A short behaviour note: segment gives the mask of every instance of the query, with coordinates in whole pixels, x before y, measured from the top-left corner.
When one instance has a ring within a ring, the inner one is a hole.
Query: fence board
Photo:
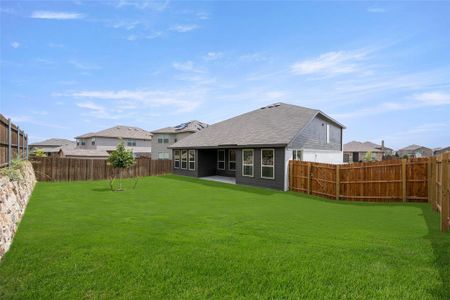
[[[44,158],[33,158],[32,162],[36,175],[37,181],[64,181],[87,180],[96,180],[107,179],[116,174],[117,176],[117,171],[107,164],[107,160],[89,159],[59,158],[60,157],[46,157]],[[161,175],[169,173],[172,171],[171,160],[152,160],[149,158],[137,158],[134,166],[123,172],[123,177],[126,178],[138,176],[146,176]]]

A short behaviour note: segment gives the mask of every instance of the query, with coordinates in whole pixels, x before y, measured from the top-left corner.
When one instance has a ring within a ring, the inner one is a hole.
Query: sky
[[[213,123],[277,102],[282,102],[319,109],[345,125],[344,141],[374,141],[396,149],[412,144],[434,147],[450,146],[450,2],[288,2],[276,1],[252,2],[124,1],[2,1],[0,11],[0,112],[11,119],[28,133],[31,142],[53,137],[73,139],[77,135],[100,130],[119,124],[140,127],[149,131],[191,120]]]

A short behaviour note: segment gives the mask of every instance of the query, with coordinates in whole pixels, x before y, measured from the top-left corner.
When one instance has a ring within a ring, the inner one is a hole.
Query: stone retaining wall
[[[22,218],[26,208],[27,204],[35,185],[36,181],[34,170],[30,162],[26,161],[20,169],[20,175],[18,181],[11,181],[9,177],[0,175],[0,259],[8,250],[12,242],[20,221]]]

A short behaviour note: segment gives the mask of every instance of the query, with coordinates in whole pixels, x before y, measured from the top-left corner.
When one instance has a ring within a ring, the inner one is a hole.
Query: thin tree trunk
[[[119,186],[119,190],[122,190],[122,168],[119,169],[120,175]]]

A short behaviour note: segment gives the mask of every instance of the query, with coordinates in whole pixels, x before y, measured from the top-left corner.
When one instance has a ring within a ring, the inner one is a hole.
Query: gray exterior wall
[[[242,149],[237,149],[236,177],[236,183],[240,184],[256,186],[270,188],[282,190],[284,189],[285,169],[284,162],[285,164],[285,148],[275,148],[267,147],[275,150],[275,179],[267,179],[261,178],[261,149],[267,149],[265,148],[254,148],[254,176],[250,177],[242,176]],[[253,149],[251,148],[245,148],[248,149]]]
[[[97,137],[95,137],[95,145],[92,145],[91,140],[92,142],[92,138],[89,138],[79,139],[80,143],[77,147],[79,149],[102,149],[102,145],[104,147],[108,147],[108,148],[117,146],[119,144],[120,140],[119,138]],[[125,146],[127,146],[126,144],[127,140],[132,140],[136,141],[136,147],[146,147],[151,148],[151,140],[131,139],[123,139]],[[85,141],[85,145],[81,145],[81,141]]]
[[[287,148],[294,149],[305,149],[328,150],[333,150],[342,151],[342,128],[339,126],[329,121],[325,118],[320,115],[317,115],[290,143]],[[328,144],[326,138],[327,124],[331,125],[330,126],[330,141]]]
[[[169,155],[169,159],[172,159],[172,150],[167,148],[176,142],[193,133],[191,132],[183,132],[181,133],[169,133],[165,134],[161,133],[155,133],[152,138],[152,141],[151,145],[152,149],[152,155],[153,159],[158,159],[159,156],[158,153],[168,153]],[[169,143],[158,143],[158,138],[163,136],[165,135],[169,137]]]

